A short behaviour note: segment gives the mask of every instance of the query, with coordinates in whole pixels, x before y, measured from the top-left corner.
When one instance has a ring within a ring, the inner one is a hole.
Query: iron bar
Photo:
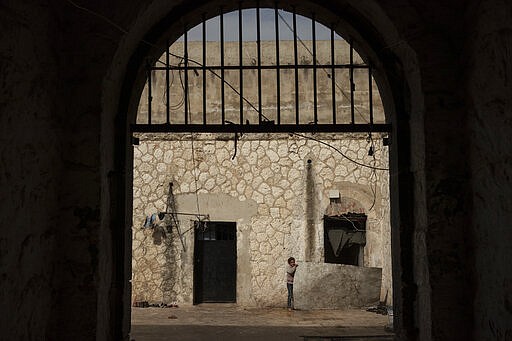
[[[244,105],[243,86],[243,47],[242,40],[243,42],[242,31],[242,26],[243,22],[242,17],[242,4],[240,1],[239,8],[239,82],[240,104],[240,114],[239,112],[240,120],[240,124],[243,124],[244,117],[243,112]]]
[[[333,132],[367,133],[370,131],[378,133],[382,132],[391,133],[391,124],[376,124],[372,125],[366,124],[308,124],[303,124],[299,125],[295,124],[224,124],[210,124],[206,125],[200,124],[175,124],[171,125],[163,124],[135,124],[131,126],[133,133],[139,133],[152,132],[157,133],[161,132],[172,133],[230,133],[287,133],[300,132],[304,133],[325,132]]]
[[[185,29],[184,40],[184,60],[185,64],[184,73],[184,84],[183,88],[184,92],[184,108],[185,120],[185,124],[188,124],[188,110],[189,112],[188,103],[188,32],[185,24],[184,31]]]
[[[298,73],[298,59],[297,38],[296,13],[295,8],[293,8],[293,23],[294,45],[294,49],[295,83],[295,94],[296,116],[296,122],[297,126],[300,122],[299,111],[299,94]]]
[[[349,70],[350,91],[350,95],[351,115],[351,123],[355,125],[355,116],[354,97],[354,92],[355,88],[353,72],[354,70],[352,66]],[[353,50],[352,39],[350,42],[350,54],[349,52],[350,60],[350,65],[353,66]]]
[[[335,64],[335,60],[334,39],[334,30],[331,26],[331,77],[332,99],[332,123],[336,125],[336,88],[335,73],[336,69],[333,67]]]
[[[369,108],[370,124],[373,124],[373,93],[372,84],[373,86],[372,77],[372,67],[368,68],[369,87]]]
[[[167,46],[166,53],[166,71],[165,75],[166,81],[166,123],[170,125],[170,76],[169,72],[170,58],[169,47],[170,49],[169,41],[167,41],[166,46]]]
[[[277,91],[276,105],[277,113],[277,124],[281,123],[280,115],[281,107],[280,109],[281,104],[280,93],[280,54],[279,31],[278,8],[278,4],[276,1],[275,6],[275,12],[274,10],[275,18],[275,26],[276,48],[276,81],[277,87],[276,85]]]
[[[257,27],[257,62],[258,70],[257,68],[258,86],[258,120],[260,124],[262,121],[262,102],[261,79],[261,38],[260,11],[259,0],[257,3],[256,15]]]
[[[205,217],[209,217],[209,214],[190,213],[177,212],[159,212],[168,215],[184,215],[188,216]]]
[[[317,66],[313,65],[305,64],[299,66],[299,69],[324,69],[333,67],[336,69],[368,69],[370,66],[363,64],[355,64],[351,66],[350,64],[323,65],[317,63]],[[226,70],[237,70],[241,69],[246,70],[257,70],[259,66],[255,65],[245,65],[241,66],[237,65],[226,65],[223,67],[220,65],[214,65],[210,66],[207,66],[207,70],[215,71],[223,69]],[[274,65],[261,65],[261,70],[276,70],[278,66]],[[279,69],[295,69],[295,65],[283,64],[279,65]],[[188,66],[187,69],[191,71],[196,70],[202,70],[202,66],[199,62],[197,66]],[[172,65],[168,68],[171,70],[183,70],[186,68],[183,66],[176,66]],[[166,67],[162,66],[163,67],[151,67],[150,69],[154,71],[165,71]],[[194,61],[190,60],[191,63],[195,63]]]
[[[152,72],[153,72],[149,66],[149,61],[147,70],[148,76],[147,74],[148,84],[148,124],[151,124],[152,120],[151,121],[152,107]]]
[[[225,58],[224,53],[224,12],[221,6],[220,13],[220,33],[221,65],[221,124],[225,124],[225,79],[224,58]]]
[[[207,65],[206,56],[207,52],[206,35],[206,17],[204,13],[203,12],[202,19],[203,17],[202,28],[202,81],[203,103],[203,124],[207,124],[207,119],[206,115],[207,111],[207,103],[206,76],[206,63]]]
[[[371,66],[362,63],[355,65],[353,41],[349,41],[350,53],[349,64],[336,64],[335,45],[335,30],[330,28],[330,64],[323,65],[318,62],[317,38],[315,14],[311,15],[312,31],[312,51],[313,63],[309,64],[299,65],[297,14],[293,7],[293,41],[294,65],[281,64],[280,55],[279,4],[276,0],[274,7],[276,61],[274,65],[262,65],[261,22],[260,0],[257,0],[256,14],[257,50],[257,64],[244,65],[243,16],[242,2],[239,3],[238,12],[239,35],[238,39],[239,65],[226,65],[226,58],[224,30],[225,11],[220,7],[220,64],[209,66],[207,62],[207,52],[206,13],[202,14],[202,63],[189,58],[189,46],[187,25],[184,26],[184,59],[177,65],[171,65],[170,56],[177,56],[171,52],[168,41],[164,66],[147,63],[148,101],[148,124],[134,124],[131,129],[135,132],[220,132],[240,133],[249,132],[257,133],[322,132],[391,132],[391,124],[373,124],[373,79]],[[337,124],[336,88],[336,70],[349,69],[351,124]],[[354,69],[368,69],[368,80],[369,122],[362,124],[355,124],[355,89]],[[281,124],[281,71],[294,69],[295,109],[295,123]],[[300,113],[300,102],[299,73],[299,71],[313,70],[313,80],[314,124],[301,124]],[[331,79],[332,99],[332,124],[318,124],[318,101],[318,69],[329,70],[328,75]],[[238,125],[226,120],[226,105],[225,90],[227,70],[239,70],[240,121]],[[276,70],[276,121],[267,122],[262,110],[262,70]],[[257,70],[258,102],[257,107],[250,105],[253,109],[258,111],[258,124],[245,124],[244,110],[247,100],[244,96],[244,70]],[[153,124],[152,120],[153,80],[155,76],[154,71],[164,71],[166,88],[166,124]],[[207,123],[207,72],[211,72],[221,80],[221,121],[211,124]],[[194,123],[191,114],[189,86],[189,72],[193,71],[198,76],[198,70],[202,71],[203,122]],[[181,124],[171,124],[171,114],[170,72],[179,71],[180,79],[184,93],[184,121],[176,120]],[[181,72],[184,72],[183,80]]]
[[[318,124],[317,92],[318,92],[317,85],[317,60],[316,39],[316,28],[315,15],[313,12],[312,19],[312,30],[313,52],[313,86],[314,106],[314,124]]]

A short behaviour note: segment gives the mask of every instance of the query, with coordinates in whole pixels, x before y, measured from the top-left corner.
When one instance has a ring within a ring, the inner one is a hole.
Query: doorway
[[[232,303],[236,302],[236,271],[237,261],[236,238],[236,223],[232,222],[195,222],[194,263],[194,295],[193,304],[208,303]]]

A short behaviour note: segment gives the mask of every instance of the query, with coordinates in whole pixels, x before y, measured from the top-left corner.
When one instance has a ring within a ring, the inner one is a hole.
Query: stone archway
[[[110,196],[118,202],[127,204],[114,206],[110,209],[112,230],[111,238],[114,249],[112,264],[115,269],[113,281],[117,290],[111,293],[109,300],[113,318],[114,331],[125,334],[128,329],[129,287],[128,283],[129,273],[129,237],[126,231],[126,226],[130,226],[130,193],[125,191],[125,184],[131,175],[131,153],[125,149],[131,143],[128,129],[129,123],[133,121],[136,110],[138,94],[142,89],[144,79],[142,65],[145,57],[162,53],[158,46],[163,46],[163,41],[159,42],[170,26],[180,18],[189,16],[219,3],[212,2],[193,9],[183,5],[167,10],[168,15],[157,23],[148,18],[153,25],[150,29],[148,25],[137,28],[142,32],[146,32],[144,40],[135,48],[131,45],[132,55],[127,61],[127,72],[117,69],[124,78],[123,86],[119,89],[108,89],[108,92],[117,94],[120,99],[117,109],[116,132],[114,136],[112,153],[116,156],[105,164],[112,164],[114,169],[118,170],[105,175],[110,185]],[[369,24],[356,5],[344,7],[343,12],[335,5],[322,8],[305,1],[297,8],[298,12],[314,8],[319,12],[318,20],[330,21],[341,18],[346,19],[342,26],[349,33],[357,36],[362,44],[362,49],[383,66],[383,73],[375,76],[378,82],[385,84],[382,88],[383,102],[395,130],[391,154],[391,172],[396,175],[391,177],[391,197],[393,213],[393,223],[397,228],[393,237],[395,245],[401,245],[400,240],[410,240],[412,231],[404,226],[413,226],[411,191],[413,178],[402,169],[408,169],[410,164],[409,143],[410,128],[407,116],[403,114],[406,109],[407,98],[403,91],[405,76],[395,62],[397,56],[393,53],[382,53],[385,49],[385,41],[393,38],[395,34],[389,23],[380,22],[383,26],[381,30]],[[413,294],[408,283],[412,283],[412,249],[396,247],[393,257],[396,278],[401,278],[396,282],[395,299],[397,327],[407,334],[412,326],[412,317]],[[406,56],[403,61],[414,65],[414,57]],[[106,105],[115,108],[117,104],[110,102]],[[124,312],[119,310],[119,306],[124,306]],[[147,15],[156,8],[149,8]],[[375,13],[379,13],[379,9],[374,7]],[[112,121],[105,126],[112,126]],[[118,217],[125,217],[122,222]],[[383,31],[389,35],[383,36]]]

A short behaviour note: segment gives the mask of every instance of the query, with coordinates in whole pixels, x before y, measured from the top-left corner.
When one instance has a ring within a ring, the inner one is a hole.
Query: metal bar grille
[[[350,95],[351,115],[351,123],[355,125],[355,116],[354,97],[354,92],[355,88],[354,79],[354,69],[352,66],[349,70],[350,91]],[[354,60],[353,59],[353,45],[351,40],[350,45],[349,57],[350,59],[350,65],[353,65]]]
[[[369,97],[368,99],[370,104],[369,107],[369,112],[370,124],[373,124],[373,86],[372,69],[370,66],[368,69],[368,82],[369,82],[368,86],[369,92],[368,90]]]
[[[206,67],[207,63],[206,56],[207,52],[206,41],[206,21],[205,14],[203,14],[202,19],[203,17],[202,28],[202,65],[202,85],[203,97],[204,99],[202,105],[203,103],[203,124],[207,125],[207,115],[206,117],[207,109],[207,103],[206,99],[207,94],[206,75]]]
[[[189,61],[188,56],[188,33],[186,25],[185,24],[184,45],[184,62],[185,66],[184,73],[184,106],[185,116],[184,118],[185,124],[188,124],[189,110],[189,102],[188,98],[189,94],[188,87],[188,69],[189,71],[188,65]]]
[[[274,11],[275,27],[276,54],[276,92],[276,103],[277,119],[277,123],[280,124],[281,122],[281,95],[280,91],[281,87],[280,74],[280,47],[279,40],[280,42],[279,31],[279,24],[278,7],[278,3],[276,2]]]
[[[221,7],[220,20],[220,43],[221,65],[221,119],[221,124],[225,124],[225,76],[224,57],[225,59],[224,52],[224,12],[222,8]]]
[[[166,92],[165,90],[166,96],[166,123],[169,124],[170,122],[170,72],[169,68],[170,64],[170,52],[169,54],[170,45],[168,41],[167,43],[166,56],[166,71],[165,75],[166,77]]]
[[[242,5],[240,2],[238,11],[239,27],[239,93],[240,109],[239,114],[240,120],[239,124],[243,126],[244,120],[244,97],[243,85],[244,87],[243,78],[243,70],[244,72],[243,65],[243,24],[242,9]]]
[[[173,132],[177,133],[194,132],[240,133],[266,133],[321,132],[329,133],[344,132],[348,133],[353,132],[391,132],[391,124],[375,124],[371,126],[368,124],[339,124],[335,125],[331,124],[303,124],[299,125],[295,124],[245,124],[241,125],[231,124],[210,124],[206,125],[200,124],[175,124],[171,125],[163,124],[138,124],[132,126],[132,132],[141,133]]]
[[[207,70],[240,70],[238,69],[247,70],[257,70],[261,67],[261,70],[275,70],[277,65],[262,65],[259,67],[256,65],[242,65],[238,66],[230,65],[226,65],[223,67],[219,65],[211,65],[207,66]],[[370,66],[363,64],[356,64],[352,65],[348,64],[338,64],[334,65],[329,65],[328,68],[341,69],[368,69]],[[183,71],[186,69],[190,71],[198,70],[202,70],[203,66],[175,66],[171,65],[168,70],[179,70]],[[324,70],[328,67],[325,65],[313,65],[306,64],[302,65],[298,65],[298,69],[320,69]],[[283,64],[278,67],[281,69],[293,70],[297,67],[294,65],[287,65]],[[153,66],[149,68],[155,71],[165,71],[166,67]]]
[[[332,98],[332,120],[333,124],[336,124],[336,92],[335,69],[333,66],[336,64],[335,61],[334,36],[335,36],[334,29],[331,28],[331,82],[331,90]],[[352,66],[352,61],[351,64]]]
[[[263,120],[262,113],[262,90],[261,67],[261,31],[260,14],[259,1],[258,6],[256,10],[256,14],[257,36],[257,62],[258,70],[257,68],[258,78],[258,121],[260,125]]]
[[[165,63],[147,64],[147,124],[134,124],[131,129],[135,132],[289,132],[293,131],[302,132],[391,132],[391,125],[374,122],[375,118],[372,68],[358,59],[355,64],[353,40],[348,43],[348,62],[335,53],[343,45],[337,45],[336,40],[340,39],[333,27],[327,28],[316,22],[314,12],[311,16],[311,51],[300,37],[296,10],[292,8],[286,19],[281,13],[279,1],[266,13],[275,24],[275,31],[270,36],[275,39],[275,62],[269,62],[269,51],[263,49],[262,42],[269,38],[262,38],[262,33],[268,31],[268,27],[262,27],[262,12],[258,4],[254,12],[254,19],[247,20],[247,24],[255,21],[256,45],[256,54],[250,55],[249,33],[245,38],[244,15],[248,14],[240,2],[236,12],[226,13],[221,6],[218,10],[219,28],[214,30],[219,33],[220,55],[215,58],[218,62],[208,60],[207,55],[209,32],[206,24],[207,12],[202,15],[202,22],[199,27],[202,44],[191,48],[188,31],[193,25],[185,23],[183,27],[183,57],[170,52],[172,47],[167,43]],[[238,37],[232,40],[234,45],[227,45],[229,35],[233,33],[225,25],[228,15],[238,15]],[[166,99],[155,101],[158,92],[154,88],[159,72],[165,72]],[[368,95],[361,101],[362,90],[360,72],[355,70],[368,70]],[[264,81],[262,74],[263,70],[270,70],[271,79],[275,79],[276,89],[269,93],[268,73]],[[182,91],[184,97],[171,106],[171,91]],[[220,92],[214,89],[208,90],[210,79],[220,80]],[[238,123],[229,121],[235,110],[238,95],[239,116]],[[230,84],[230,74],[238,71],[238,84]],[[191,109],[191,99],[194,108],[202,99],[202,114]],[[252,103],[245,96],[252,91],[253,95],[257,103]],[[199,56],[201,62],[188,57],[190,51]],[[175,73],[178,74],[181,87],[174,85]],[[357,124],[355,117],[356,111],[361,118],[365,123]],[[238,65],[232,61],[235,54],[238,43]],[[264,115],[262,110],[272,112],[272,120]],[[170,56],[179,58],[179,63],[171,63]],[[198,86],[193,79],[202,73],[202,83],[198,78]],[[226,46],[235,47],[229,55]],[[269,106],[268,101],[273,96],[275,103]],[[165,104],[165,111],[159,112],[161,104]],[[199,93],[189,94],[197,86]],[[358,96],[357,108],[355,104],[356,89]],[[307,70],[312,70],[312,79],[308,75]],[[281,40],[287,34],[290,30],[292,35]],[[286,26],[280,31],[280,23]],[[340,86],[349,83],[347,89]],[[235,97],[226,91],[234,91]],[[311,117],[307,120],[300,115]],[[318,38],[319,31],[323,38]],[[286,39],[293,40],[286,44]],[[180,120],[180,109],[183,116]],[[152,107],[154,103],[160,106]],[[299,57],[299,43],[301,48]]]
[[[314,109],[313,107],[314,113],[314,124],[318,124],[318,100],[317,71],[317,62],[316,39],[316,25],[315,16],[313,13],[312,20],[312,27],[313,61],[313,91]]]
[[[294,56],[295,70],[294,68],[295,74],[295,98],[296,120],[297,126],[300,122],[300,114],[299,105],[300,107],[299,98],[299,87],[298,72],[299,68],[298,61],[297,36],[297,32],[296,15],[295,9],[294,7],[293,14],[293,25],[294,47]]]
[[[147,80],[148,88],[148,93],[147,91],[148,97],[148,124],[151,124],[152,122],[152,72],[151,68],[148,68],[147,71],[147,76],[148,82]]]

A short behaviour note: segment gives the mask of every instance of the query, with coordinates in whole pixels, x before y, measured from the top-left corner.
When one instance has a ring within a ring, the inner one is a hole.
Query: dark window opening
[[[343,264],[359,266],[363,266],[364,247],[366,243],[366,214],[349,213],[336,216],[324,216],[324,255],[325,263]]]

